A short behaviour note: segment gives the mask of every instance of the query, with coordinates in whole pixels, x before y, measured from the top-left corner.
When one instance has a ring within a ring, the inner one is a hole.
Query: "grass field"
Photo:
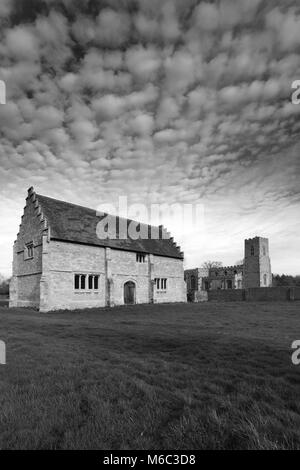
[[[291,342],[300,338],[300,303],[236,303],[218,303],[162,305],[149,305],[42,314],[29,309],[16,309],[0,308],[0,339],[7,343],[7,365],[0,365],[0,449],[296,449],[300,449],[300,367],[291,364]]]

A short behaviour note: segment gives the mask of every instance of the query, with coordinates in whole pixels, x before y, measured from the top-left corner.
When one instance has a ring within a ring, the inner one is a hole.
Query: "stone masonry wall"
[[[13,249],[14,253],[13,258],[13,274],[10,286],[10,307],[18,306],[19,307],[38,307],[40,294],[40,282],[42,270],[42,239],[45,228],[44,224],[41,219],[36,208],[32,197],[27,197],[23,215],[18,235]],[[26,244],[33,242],[33,258],[30,259],[26,256],[27,252]]]
[[[41,299],[41,311],[45,311],[57,309],[70,309],[96,307],[105,306],[105,290],[106,286],[105,277],[105,249],[101,247],[90,246],[52,240],[49,243],[45,243],[45,247],[43,255],[43,277],[41,281],[43,285]],[[75,290],[74,281],[75,274],[84,274],[99,275],[99,290],[80,289]]]
[[[110,265],[112,283],[111,288],[111,305],[124,305],[124,284],[128,281],[132,281],[136,284],[135,301],[137,303],[149,303],[149,270],[148,255],[146,255],[145,262],[139,264],[136,260],[136,252],[131,252],[110,249],[111,258]]]
[[[300,300],[300,289],[293,287],[267,287],[265,288],[259,287],[255,288],[223,290],[208,291],[208,300],[221,302],[228,301],[287,301]]]
[[[244,289],[228,289],[224,290],[210,290],[207,292],[208,296],[208,301],[216,301],[220,302],[233,301],[241,301],[245,300],[245,293]]]
[[[154,264],[152,278],[154,281],[154,278],[167,278],[167,287],[166,292],[158,291],[154,285],[154,303],[173,302],[186,302],[187,299],[186,284],[184,280],[184,275],[183,260],[179,259],[168,258],[159,256],[154,256]]]
[[[267,287],[272,287],[272,280],[271,267],[269,253],[269,244],[267,238],[259,237],[254,238],[245,240],[245,252],[244,275],[244,288]],[[266,284],[264,284],[264,276],[266,276]],[[254,255],[251,252],[252,247],[254,251]]]
[[[259,238],[257,237],[252,239],[245,240],[245,252],[244,257],[245,255],[244,264],[244,288],[253,287],[260,287],[260,277],[259,254]],[[254,250],[254,255],[251,255],[251,246]]]
[[[128,281],[132,281],[136,284],[135,297],[135,303],[149,303],[153,297],[153,302],[179,302],[186,301],[186,291],[183,276],[183,262],[180,260],[146,254],[145,262],[141,263],[136,261],[136,253],[99,247],[76,244],[52,240],[48,243],[45,239],[43,250],[43,275],[41,281],[41,311],[67,308],[71,309],[120,305],[124,305],[124,284]],[[74,274],[96,274],[100,276],[99,291],[74,289]],[[156,277],[167,278],[167,291],[157,291],[155,285],[153,294],[151,281]]]

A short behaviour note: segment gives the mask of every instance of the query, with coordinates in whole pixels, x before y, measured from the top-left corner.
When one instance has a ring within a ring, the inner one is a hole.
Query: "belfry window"
[[[27,249],[26,256],[27,254],[27,259],[29,258],[33,258],[33,243],[31,242],[30,244],[29,242],[26,246],[26,251]]]

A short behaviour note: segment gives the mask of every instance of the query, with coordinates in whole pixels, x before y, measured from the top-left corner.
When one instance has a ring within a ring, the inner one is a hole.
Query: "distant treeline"
[[[273,286],[277,287],[278,286],[295,286],[300,287],[300,275],[296,276],[286,275],[282,274],[284,275],[273,275]]]
[[[0,294],[1,296],[6,295],[10,294],[9,293],[9,285],[10,279],[5,279],[4,281],[3,279],[1,283],[0,281]]]

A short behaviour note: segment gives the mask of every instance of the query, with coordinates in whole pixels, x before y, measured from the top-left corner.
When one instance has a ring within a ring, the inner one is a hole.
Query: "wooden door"
[[[131,281],[129,281],[124,284],[124,303],[127,304],[134,304],[135,302],[135,283]]]

